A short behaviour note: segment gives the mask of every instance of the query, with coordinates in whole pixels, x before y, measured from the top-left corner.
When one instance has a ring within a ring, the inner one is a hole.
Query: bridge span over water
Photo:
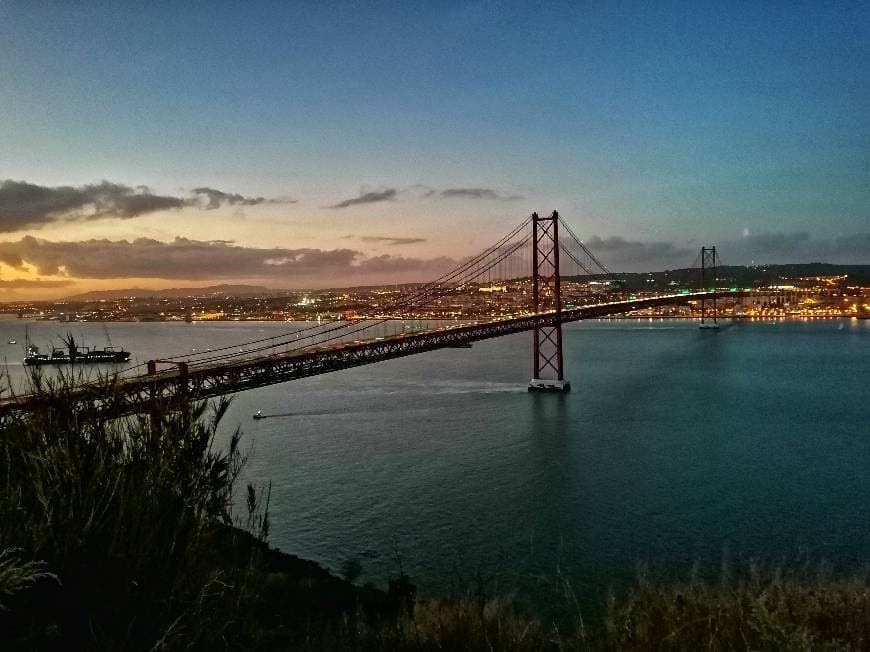
[[[72,398],[86,402],[105,403],[105,410],[117,416],[139,412],[151,402],[183,395],[191,400],[210,398],[445,348],[461,346],[479,341],[566,323],[621,314],[653,307],[689,303],[720,298],[740,296],[744,292],[717,291],[672,295],[583,306],[561,311],[465,325],[440,327],[435,329],[352,343],[340,343],[308,350],[283,352],[237,360],[225,364],[179,365],[149,374],[114,378],[109,383],[84,386],[72,393]],[[26,395],[0,400],[0,416],[17,411],[27,411],[38,408],[45,400],[39,396]]]
[[[492,246],[441,277],[377,308],[391,317],[369,315],[250,342],[251,348],[224,347],[213,352],[151,361],[144,365],[105,377],[101,381],[64,389],[65,398],[87,410],[96,410],[111,417],[147,412],[164,401],[205,399],[444,348],[465,346],[478,341],[526,331],[533,332],[533,374],[529,389],[568,390],[564,375],[562,348],[562,324],[667,305],[701,303],[702,324],[706,313],[715,319],[717,298],[740,296],[744,293],[711,288],[700,291],[575,306],[575,299],[564,299],[562,277],[603,278],[611,274],[554,211],[548,218],[534,214]],[[523,291],[518,294],[528,303],[490,311],[486,319],[468,323],[374,337],[378,325],[413,317],[453,299],[458,291],[472,287],[492,296],[494,289],[519,278]],[[0,418],[35,410],[53,401],[49,391],[0,399]],[[701,288],[707,288],[702,271],[712,263],[715,278],[716,249],[701,248]],[[560,224],[570,237],[559,239]],[[713,305],[712,313],[706,312],[706,305]]]

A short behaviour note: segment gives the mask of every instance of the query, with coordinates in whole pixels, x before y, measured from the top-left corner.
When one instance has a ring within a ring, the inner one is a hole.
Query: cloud
[[[391,201],[397,196],[397,190],[392,188],[381,191],[362,193],[357,197],[344,200],[334,205],[327,207],[333,209],[341,209],[356,205],[375,203],[385,201]]]
[[[790,232],[776,232],[764,231],[746,235],[736,240],[724,243],[721,249],[726,263],[733,261],[743,264],[752,262],[777,263],[806,262],[852,263],[857,264],[866,262],[870,245],[870,233],[842,234],[824,238],[814,238],[806,231]]]
[[[508,195],[489,188],[450,188],[441,191],[431,190],[425,194],[427,197],[437,195],[443,198],[457,198],[480,199],[507,201],[511,201],[523,199],[523,196],[513,195]]]
[[[686,267],[691,266],[694,251],[686,247],[682,247],[670,242],[652,242],[630,241],[618,236],[603,238],[595,236],[583,241],[591,251],[611,269],[615,271],[653,270],[660,269]]]
[[[746,234],[732,240],[715,243],[723,265],[742,265],[754,263],[778,264],[820,262],[847,264],[860,264],[867,262],[867,253],[870,249],[870,232],[828,237],[813,237],[806,231],[786,232],[753,232],[746,230]],[[698,254],[700,248],[669,242],[651,242],[631,241],[618,236],[605,238],[594,236],[584,241],[591,251],[614,271],[652,271],[690,267]]]
[[[289,204],[296,203],[296,200],[292,200],[287,198],[273,199],[269,199],[262,197],[246,197],[240,194],[234,193],[230,193],[207,187],[200,187],[192,190],[193,194],[202,196],[208,200],[204,208],[210,210],[218,208],[223,205],[242,206],[253,206],[263,204]]]
[[[752,234],[747,229],[741,239],[737,241],[736,250],[749,253],[756,252],[762,252],[768,255],[781,255],[796,254],[806,244],[810,242],[810,234],[804,231],[789,233],[759,232]]]
[[[441,196],[447,198],[464,198],[479,199],[502,200],[516,200],[523,198],[515,195],[506,195],[491,189],[483,188],[451,188],[441,191]]]
[[[66,287],[73,285],[74,282],[70,280],[52,280],[26,279],[14,278],[16,279],[0,280],[0,289],[46,289]]]
[[[826,244],[827,250],[826,254],[827,262],[862,263],[866,263],[868,259],[868,251],[870,251],[870,232],[844,236],[846,235],[837,236],[829,240]]]
[[[255,279],[282,284],[286,287],[318,285],[341,286],[361,279],[392,282],[397,279],[391,275],[414,274],[416,280],[427,280],[430,272],[448,270],[456,262],[447,258],[428,259],[382,256],[367,259],[361,252],[350,249],[335,250],[243,247],[224,241],[202,241],[180,238],[167,242],[145,238],[115,241],[104,239],[64,242],[55,242],[26,236],[15,242],[0,242],[0,262],[19,270],[31,270],[40,275],[87,279],[155,278],[192,280]]]
[[[104,239],[73,242],[53,242],[27,236],[16,242],[0,242],[0,262],[19,269],[29,263],[40,276],[65,274],[71,277],[95,279],[124,278],[172,278],[197,280],[215,278],[226,278],[291,276],[297,273],[312,274],[326,269],[347,268],[360,254],[347,248],[328,251],[316,249],[264,249],[243,247],[221,241],[200,241],[181,238],[166,242],[145,238],[114,241]]]
[[[78,187],[67,186],[47,187],[22,181],[6,180],[0,183],[0,231],[8,232],[30,227],[40,227],[48,223],[64,219],[96,219],[109,216],[126,219],[161,210],[183,208],[187,202],[181,198],[154,194],[144,187],[135,188],[106,181]]]
[[[421,238],[409,237],[405,238],[399,237],[387,237],[367,236],[363,236],[358,239],[363,242],[376,243],[384,243],[390,246],[414,244],[426,242],[426,238]]]
[[[251,206],[264,203],[293,203],[288,199],[268,199],[260,197],[252,198],[205,187],[193,189],[193,197],[180,197],[154,194],[147,186],[134,187],[107,181],[75,187],[71,186],[42,186],[27,182],[8,179],[0,182],[0,232],[10,232],[30,228],[40,228],[48,224],[61,221],[101,219],[105,218],[130,219],[158,211],[191,207],[213,209],[223,205]]]
[[[441,257],[433,259],[422,259],[383,255],[373,257],[360,261],[357,267],[362,274],[387,274],[396,278],[400,274],[417,273],[419,277],[429,281],[457,266],[457,261],[447,257]]]

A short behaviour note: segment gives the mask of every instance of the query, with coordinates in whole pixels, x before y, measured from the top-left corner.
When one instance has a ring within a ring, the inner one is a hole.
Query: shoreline
[[[160,323],[224,323],[233,322],[262,324],[277,323],[293,323],[310,324],[317,319],[246,319],[242,318],[232,319],[195,319],[188,321],[177,319],[147,320],[124,319],[84,320],[67,321],[56,319],[38,319],[20,318],[21,321],[70,324],[91,323],[120,323],[124,324],[139,323],[143,324]],[[804,321],[850,319],[861,321],[870,319],[870,315],[791,315],[724,315],[717,318],[723,321]],[[585,321],[639,320],[643,319],[700,321],[700,316],[666,315],[615,315],[579,320]],[[461,322],[474,321],[474,317],[469,316],[462,319],[429,317],[425,318],[396,318],[392,321],[422,321]],[[323,323],[334,323],[344,321],[351,322],[355,320],[323,320]]]
[[[840,315],[770,315],[756,316],[742,315],[740,316],[719,316],[718,321],[810,321],[833,320],[850,320],[854,319],[858,321],[870,319],[870,316]],[[634,320],[651,319],[658,320],[673,320],[700,321],[700,316],[647,315],[646,315],[626,315],[620,316],[602,317],[587,321]]]

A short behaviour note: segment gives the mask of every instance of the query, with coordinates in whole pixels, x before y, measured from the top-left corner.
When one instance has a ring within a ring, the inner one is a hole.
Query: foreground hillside
[[[315,564],[269,548],[269,487],[240,486],[239,479],[246,460],[242,435],[237,431],[222,449],[217,444],[216,431],[228,404],[167,403],[144,417],[109,421],[65,400],[66,386],[37,379],[35,387],[46,399],[42,410],[0,425],[0,650],[172,650],[176,649],[361,650],[814,649],[870,649],[870,586],[865,578],[838,579],[808,569],[775,571],[747,565],[709,583],[696,577],[685,582],[642,576],[632,593],[610,600],[604,618],[587,623],[567,583],[559,622],[545,621],[517,609],[510,599],[471,586],[467,594],[449,599],[419,599],[410,578],[401,573],[383,589],[352,584],[356,571],[350,563],[341,579]]]

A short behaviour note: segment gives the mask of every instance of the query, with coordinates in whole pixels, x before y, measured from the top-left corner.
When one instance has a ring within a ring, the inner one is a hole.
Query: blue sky
[[[41,259],[32,240],[80,244],[95,238],[114,241],[228,240],[236,247],[356,251],[358,258],[387,255],[418,261],[469,254],[533,211],[561,210],[582,237],[604,239],[617,269],[635,269],[614,238],[643,244],[672,243],[679,253],[712,241],[721,245],[726,262],[827,260],[869,263],[870,223],[870,2],[668,2],[512,3],[500,2],[376,3],[76,3],[0,0],[0,178],[52,191],[108,181],[162,197],[185,198],[185,205],[117,217],[82,200],[34,221],[27,193],[0,190],[0,275],[11,292],[13,279],[73,279],[76,287],[143,282],[177,285],[183,279],[161,271],[132,278],[119,268],[115,277],[62,265]],[[188,201],[195,188],[274,200],[247,204],[223,202],[213,211]],[[416,243],[372,246],[359,241],[360,234],[402,238]],[[271,286],[320,282],[310,276],[266,279]],[[384,197],[331,210],[349,198]],[[492,191],[442,197],[448,189]],[[680,260],[643,261],[676,267]]]

